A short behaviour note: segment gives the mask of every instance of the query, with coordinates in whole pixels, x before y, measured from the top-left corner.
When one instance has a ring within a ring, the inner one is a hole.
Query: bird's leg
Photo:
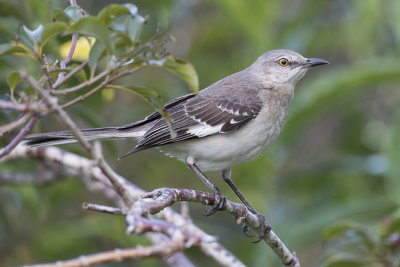
[[[241,192],[231,179],[231,169],[227,169],[229,170],[225,170],[221,171],[221,175],[223,179],[235,193],[241,201],[247,208],[247,209],[258,217],[260,221],[260,225],[261,231],[259,235],[258,240],[254,242],[256,243],[260,241],[264,238],[264,237],[271,229],[270,225],[267,222],[265,216],[257,212],[251,204],[249,203]],[[250,236],[249,235],[247,231],[247,225],[243,225],[243,231],[246,236]]]
[[[216,201],[213,207],[204,214],[207,216],[209,216],[220,210],[224,210],[226,205],[226,198],[220,191],[217,186],[214,185],[201,171],[194,163],[190,163],[187,161],[186,163],[199,177],[208,187],[212,190],[216,197]]]

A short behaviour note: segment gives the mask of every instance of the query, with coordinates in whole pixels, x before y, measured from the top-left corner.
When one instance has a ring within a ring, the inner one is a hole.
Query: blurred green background
[[[323,234],[329,227],[343,221],[353,221],[362,225],[377,243],[376,251],[385,239],[386,221],[399,217],[400,197],[400,1],[396,0],[322,1],[318,0],[276,1],[195,0],[159,1],[130,1],[138,6],[140,14],[151,16],[142,36],[144,40],[153,34],[158,24],[163,31],[173,35],[177,41],[168,44],[168,50],[175,56],[192,62],[199,74],[201,89],[234,72],[244,69],[265,51],[280,48],[292,49],[306,56],[327,59],[331,64],[311,71],[298,85],[283,132],[276,143],[256,159],[233,169],[233,179],[247,198],[259,211],[264,213],[272,227],[290,249],[296,251],[303,266],[319,266],[333,255],[339,255],[343,246],[336,240],[323,241]],[[43,187],[4,185],[0,187],[0,266],[7,266],[55,261],[118,247],[131,247],[138,243],[148,244],[144,237],[125,236],[124,219],[80,210],[82,201],[108,204],[104,197],[89,191],[77,179],[68,179]],[[145,151],[122,160],[115,160],[135,145],[130,141],[104,142],[107,160],[116,171],[149,192],[158,187],[180,187],[207,190],[198,178],[180,162],[164,156],[155,149]],[[82,128],[125,124],[144,117],[153,109],[131,93],[118,91],[110,98],[107,93],[98,93],[84,102],[67,109],[69,113]],[[190,204],[191,215],[196,224],[209,233],[219,237],[219,241],[249,266],[279,266],[276,257],[264,243],[254,244],[240,232],[240,228],[227,213],[219,213],[210,217],[203,217],[201,205]],[[23,1],[2,1],[3,5],[12,3],[18,12],[11,14],[0,10],[0,41],[4,43],[17,34],[21,22],[32,27],[51,21],[53,8],[66,8],[68,1],[51,1],[27,0]],[[188,92],[184,83],[167,72],[155,69],[146,69],[123,79],[123,83],[141,85],[157,90],[166,101]],[[0,170],[29,172],[46,168],[31,160],[19,160],[0,165]],[[107,4],[130,2],[118,1],[84,0],[77,3],[94,16]],[[34,132],[65,129],[54,115],[37,122]],[[0,62],[1,98],[8,94],[5,77],[15,68],[4,58]],[[186,254],[199,266],[217,264],[192,247]],[[163,266],[163,261],[156,259],[121,263],[112,266]],[[232,201],[237,199],[223,182],[218,173],[209,173],[212,179]],[[342,240],[348,240],[360,248],[352,256],[362,255],[364,243],[350,232]],[[78,145],[65,145],[63,148],[85,155]],[[11,139],[10,135],[0,141],[3,146]],[[374,262],[367,266],[385,266],[384,263]],[[56,41],[60,43],[71,38],[67,36]],[[0,119],[10,119],[6,113]]]

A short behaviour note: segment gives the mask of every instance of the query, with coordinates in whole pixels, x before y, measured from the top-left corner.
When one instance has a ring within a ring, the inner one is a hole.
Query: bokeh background
[[[314,69],[299,83],[289,113],[288,120],[280,137],[267,151],[254,160],[233,169],[233,178],[246,197],[257,209],[265,214],[272,227],[291,250],[295,250],[304,266],[318,266],[341,251],[341,243],[323,240],[325,230],[338,223],[351,221],[362,225],[372,237],[379,241],[386,221],[399,215],[400,199],[400,5],[399,0],[327,1],[314,0],[248,1],[216,0],[112,1],[86,0],[77,2],[93,16],[107,4],[130,2],[138,6],[140,15],[149,15],[150,20],[143,30],[143,41],[150,37],[159,24],[162,31],[175,36],[175,41],[168,44],[168,51],[177,57],[190,61],[196,69],[202,88],[234,72],[244,69],[265,51],[280,48],[292,49],[308,57],[316,57],[328,60],[331,64]],[[72,178],[42,187],[0,185],[0,266],[6,266],[55,261],[118,247],[128,247],[147,242],[144,237],[126,236],[123,218],[81,210],[81,202],[107,203],[103,197],[87,190],[81,182]],[[115,160],[135,145],[130,141],[104,142],[107,160],[116,171],[149,192],[158,187],[180,187],[207,190],[198,178],[182,163],[164,156],[155,149],[145,151],[122,160]],[[112,92],[104,91],[66,110],[82,128],[125,124],[142,118],[153,109],[139,98],[127,92]],[[218,236],[220,241],[249,266],[279,266],[276,257],[264,243],[252,244],[253,240],[242,235],[240,228],[227,213],[218,213],[210,217],[203,216],[201,205],[190,203],[190,213],[195,223],[209,233]],[[124,79],[122,83],[140,85],[157,90],[166,101],[188,92],[188,88],[181,80],[162,70],[146,69]],[[23,21],[34,27],[51,20],[53,8],[67,8],[68,1],[10,0],[23,17]],[[16,35],[21,22],[12,14],[0,10],[0,41],[7,42]],[[45,168],[30,160],[23,160],[0,165],[0,170],[21,171],[39,170]],[[34,132],[40,132],[63,129],[63,125],[54,117],[47,117],[35,125]],[[1,98],[7,94],[6,75],[15,69],[4,58],[0,63]],[[186,253],[199,266],[216,265],[194,247]],[[121,263],[112,266],[163,266],[163,261],[156,259]],[[223,182],[218,173],[209,173],[212,179],[232,201],[237,199]],[[63,148],[85,155],[78,145],[65,145]],[[342,240],[350,240],[358,247],[357,235],[351,234]],[[6,136],[0,141],[3,146],[13,136]],[[56,41],[61,43],[71,38],[67,36]],[[384,266],[381,262],[367,266]]]

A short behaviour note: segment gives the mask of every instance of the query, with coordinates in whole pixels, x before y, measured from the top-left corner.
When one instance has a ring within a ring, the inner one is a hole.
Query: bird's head
[[[298,81],[305,75],[309,68],[320,65],[329,64],[326,60],[314,58],[306,58],[296,52],[289,50],[285,50],[272,50],[262,54],[250,68],[255,71],[257,76],[261,76],[262,80],[266,83],[288,85],[295,86]]]

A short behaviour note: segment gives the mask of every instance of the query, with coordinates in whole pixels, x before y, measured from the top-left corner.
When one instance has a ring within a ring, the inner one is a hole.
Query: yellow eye
[[[289,60],[285,58],[281,58],[280,60],[279,58],[279,64],[284,67],[289,65]]]

